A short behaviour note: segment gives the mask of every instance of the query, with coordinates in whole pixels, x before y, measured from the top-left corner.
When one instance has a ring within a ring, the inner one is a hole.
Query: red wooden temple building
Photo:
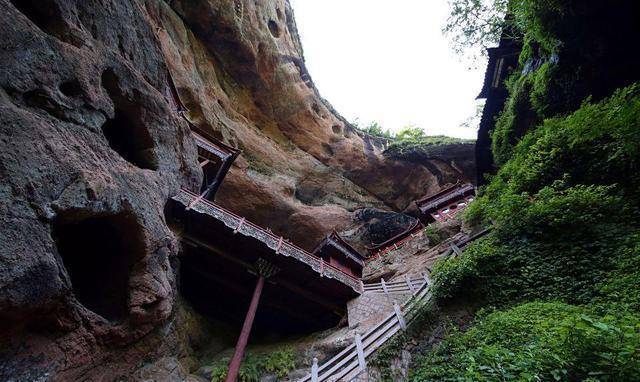
[[[337,253],[332,244],[327,245],[314,255],[298,247],[267,229],[258,226],[195,193],[183,190],[170,200],[167,210],[168,217],[183,243],[180,278],[181,293],[197,311],[213,319],[233,325],[244,321],[231,365],[228,382],[236,381],[231,371],[237,373],[251,330],[258,336],[268,336],[279,333],[290,335],[297,333],[305,334],[336,326],[346,313],[346,303],[363,291],[359,276],[362,272],[362,263],[357,263],[351,254],[344,256],[342,250],[348,248],[338,241],[340,249]]]
[[[169,102],[182,119],[189,125],[192,135],[197,146],[198,157],[198,161],[203,173],[203,179],[200,191],[203,198],[210,200],[214,200],[216,193],[233,162],[241,152],[239,149],[230,146],[217,139],[198,127],[187,118],[188,109],[184,105],[181,100],[170,72],[168,72],[168,83],[166,95]]]
[[[468,206],[469,203],[474,200],[476,188],[471,184],[458,182],[449,186],[434,194],[426,196],[415,201],[416,204],[421,213],[422,220],[427,223],[435,221],[445,221],[451,219],[459,212]]]
[[[221,142],[212,137],[205,138],[205,136],[198,133],[192,128],[192,133],[198,149],[198,160],[203,173],[203,179],[200,191],[204,198],[210,200],[214,200],[215,194],[232,164],[240,153],[240,150],[236,149]]]
[[[198,150],[198,161],[203,172],[203,182],[198,192],[183,189],[168,202],[165,211],[173,230],[183,243],[180,261],[179,288],[182,296],[201,314],[232,326],[242,323],[226,381],[235,382],[251,330],[257,336],[271,336],[279,333],[290,335],[297,333],[305,334],[337,325],[346,313],[346,303],[362,292],[361,274],[364,263],[362,256],[334,232],[327,236],[312,254],[265,228],[260,227],[214,203],[215,195],[232,163],[240,152],[198,129],[185,115],[188,111],[181,102],[170,75],[170,100],[176,110],[189,125]]]
[[[343,271],[357,278],[361,278],[363,268],[365,264],[365,260],[363,256],[349,244],[336,232],[332,231],[317,246],[312,253],[322,259],[326,263]]]

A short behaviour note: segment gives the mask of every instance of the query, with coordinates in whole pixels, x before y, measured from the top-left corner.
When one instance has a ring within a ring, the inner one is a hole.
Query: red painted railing
[[[424,228],[420,223],[419,223],[410,229],[397,235],[397,236],[386,241],[383,246],[379,248],[372,251],[372,255],[367,258],[367,263],[368,262],[399,248],[407,242],[414,238],[417,232]]]
[[[375,252],[376,253],[368,258],[367,257],[367,262],[374,260],[383,255],[385,255],[394,250],[400,249],[404,244],[414,238],[415,233],[411,233],[406,237],[381,249]]]

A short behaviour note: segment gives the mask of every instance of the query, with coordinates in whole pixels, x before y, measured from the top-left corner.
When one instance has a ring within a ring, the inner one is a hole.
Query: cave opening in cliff
[[[269,20],[268,24],[268,28],[271,34],[274,38],[279,38],[281,34],[281,33],[280,29],[277,23],[273,20]]]
[[[70,42],[66,35],[67,28],[58,5],[55,1],[47,0],[10,0],[13,5],[42,31],[60,40]]]
[[[153,140],[142,119],[141,101],[136,101],[128,98],[119,86],[118,78],[112,70],[106,70],[102,76],[102,85],[107,91],[114,105],[114,117],[109,119],[102,125],[102,130],[111,148],[115,151],[125,160],[139,168],[157,170],[157,159],[155,153]],[[138,93],[134,90],[134,95]]]
[[[53,235],[59,255],[69,276],[75,297],[85,307],[112,322],[121,322],[128,314],[129,280],[133,264],[144,255],[144,247],[142,234],[134,216],[126,212],[121,214],[86,218],[78,221],[61,215],[53,225]]]

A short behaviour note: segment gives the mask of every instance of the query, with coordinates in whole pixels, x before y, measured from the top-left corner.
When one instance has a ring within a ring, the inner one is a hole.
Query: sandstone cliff
[[[318,93],[306,69],[292,11],[287,1],[207,0],[84,0],[2,0],[0,31],[0,178],[0,314],[3,350],[0,356],[0,377],[27,380],[54,376],[60,380],[98,376],[107,380],[126,375],[147,359],[183,351],[186,345],[177,316],[176,268],[179,262],[179,247],[163,216],[166,201],[182,187],[196,190],[201,178],[188,125],[178,117],[170,98],[170,80],[172,76],[190,121],[243,152],[233,166],[217,196],[218,203],[309,248],[331,229],[348,230],[356,240],[362,236],[362,207],[396,211],[405,210],[414,199],[458,178],[473,179],[474,175],[453,166],[446,152],[423,163],[385,158],[383,143],[354,129]],[[75,295],[71,283],[98,284],[113,291],[113,299],[106,302]],[[106,254],[119,253],[115,261]]]

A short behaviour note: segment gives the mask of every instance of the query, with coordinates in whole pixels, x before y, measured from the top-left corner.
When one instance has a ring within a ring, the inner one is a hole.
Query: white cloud
[[[307,66],[316,85],[324,97],[348,120],[359,118],[361,122],[378,121],[383,127],[396,131],[407,124],[415,124],[426,130],[429,135],[441,134],[475,139],[476,129],[459,126],[476,112],[476,97],[482,85],[485,63],[480,63],[478,69],[471,70],[453,53],[441,31],[447,17],[448,7],[446,0],[291,0],[303,46]]]

